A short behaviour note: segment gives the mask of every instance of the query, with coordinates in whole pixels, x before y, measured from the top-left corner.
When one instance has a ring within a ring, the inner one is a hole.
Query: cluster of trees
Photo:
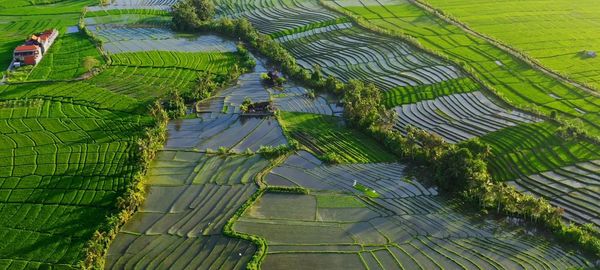
[[[167,113],[169,118],[174,119],[184,117],[186,114],[186,106],[183,97],[178,93],[180,92],[176,89],[170,92],[166,95],[162,104],[164,108]]]
[[[309,190],[303,187],[299,186],[295,186],[291,187],[287,186],[272,186],[270,185],[265,188],[266,193],[267,192],[278,193],[284,193],[301,194],[306,195],[311,194]]]
[[[144,130],[144,135],[137,140],[138,151],[135,152],[138,159],[136,166],[136,172],[133,180],[127,186],[125,191],[121,196],[117,198],[117,204],[118,212],[108,217],[106,223],[93,234],[92,238],[86,245],[86,255],[80,266],[83,269],[104,269],[105,259],[106,254],[111,243],[119,232],[121,227],[128,221],[142,204],[145,198],[145,192],[144,177],[149,167],[150,161],[154,159],[158,150],[163,146],[167,136],[167,126],[169,118],[167,113],[160,102],[156,101],[150,108],[150,113],[154,120],[154,124]]]
[[[284,144],[277,146],[261,146],[258,151],[258,154],[267,159],[273,159],[277,158],[297,149],[298,145],[293,143],[286,144]]]
[[[343,87],[343,94],[344,112],[346,117],[354,126],[365,129],[373,125],[386,129],[390,129],[393,123],[394,117],[393,111],[388,110],[384,107],[381,92],[374,84],[370,83],[366,84],[357,80],[351,80]]]
[[[176,30],[184,31],[188,31],[196,29],[200,25],[208,21],[212,20],[215,14],[215,6],[212,0],[183,0],[176,3],[173,7],[172,19],[173,25]]]

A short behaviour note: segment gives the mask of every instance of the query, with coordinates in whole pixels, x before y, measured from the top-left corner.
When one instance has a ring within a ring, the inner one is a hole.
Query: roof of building
[[[22,46],[17,46],[15,49],[15,51],[19,52],[22,51],[34,51],[38,50],[38,46],[34,45],[20,45]]]
[[[45,40],[49,38],[56,30],[52,29],[53,30],[48,30],[44,32],[39,34],[38,36],[40,39]]]

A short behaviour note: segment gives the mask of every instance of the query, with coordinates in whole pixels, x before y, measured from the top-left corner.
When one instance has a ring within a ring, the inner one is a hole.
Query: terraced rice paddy
[[[11,62],[14,48],[19,45],[31,34],[45,30],[49,28],[56,28],[62,33],[66,32],[67,27],[77,25],[81,11],[84,6],[92,4],[95,1],[79,1],[75,2],[69,1],[56,1],[61,3],[46,5],[35,5],[35,2],[29,1],[0,1],[0,70],[4,71]]]
[[[165,51],[144,51],[146,52],[128,53],[120,53],[111,55],[112,65],[119,66],[149,67],[164,68],[178,68],[189,69],[199,71],[210,71],[214,73],[227,73],[229,68],[235,64],[235,60],[232,53],[210,53],[200,52],[192,53]]]
[[[106,269],[243,269],[258,249],[251,242],[223,236],[223,226],[259,187],[255,184],[310,188],[309,196],[266,192],[233,224],[235,230],[265,238],[269,248],[262,265],[264,269],[564,269],[593,266],[594,260],[539,234],[535,229],[509,225],[511,221],[473,215],[461,202],[439,196],[436,188],[416,180],[406,172],[407,165],[400,163],[377,142],[345,125],[337,99],[324,95],[312,97],[309,90],[286,83],[281,89],[266,87],[258,78],[269,69],[261,60],[254,71],[240,77],[238,83],[197,104],[195,118],[170,121],[168,128],[169,138],[147,172],[147,200],[119,233],[108,252]],[[112,63],[90,80],[0,85],[0,236],[0,269],[72,269],[84,256],[84,245],[115,209],[115,202],[137,171],[137,139],[152,120],[146,115],[148,102],[171,90],[187,91],[195,84],[200,72],[227,74],[234,62],[235,43],[218,37],[177,34],[168,29],[171,0],[117,0],[104,7],[91,7],[84,23],[101,41]],[[305,68],[321,65],[323,73],[345,80],[358,79],[375,83],[384,91],[385,105],[400,112],[397,129],[411,124],[439,133],[452,143],[477,136],[491,144],[493,155],[489,161],[494,177],[564,207],[569,220],[599,224],[597,200],[600,148],[591,142],[560,139],[553,124],[498,105],[480,92],[481,86],[464,75],[454,63],[442,60],[398,40],[359,28],[346,17],[326,9],[313,0],[217,1],[220,16],[247,17],[259,30],[286,46]],[[400,0],[342,0],[334,3],[388,29],[401,28],[422,42],[468,64],[516,104],[542,104],[544,113],[554,109],[584,119],[587,128],[597,132],[598,102],[590,96],[550,79],[488,44]],[[92,2],[0,0],[0,62],[8,60],[14,45],[33,32],[56,26],[63,33],[77,25],[82,8]],[[86,56],[100,57],[89,41],[69,33],[59,39],[74,45],[72,51],[57,43],[51,55],[30,74],[30,80],[70,79],[82,76],[81,59]],[[301,149],[282,160],[268,160],[255,152],[262,146],[286,145],[289,138],[299,141]],[[255,102],[271,101],[280,111],[274,116],[250,116],[240,113],[240,106],[246,97]]]
[[[387,90],[401,86],[412,86],[437,83],[463,76],[456,68],[450,64],[426,54],[400,41],[364,31],[344,22],[327,26],[322,26],[323,22],[332,20],[340,16],[318,5],[317,1],[301,1],[290,3],[283,1],[275,1],[263,3],[257,1],[241,4],[236,4],[223,0],[219,6],[222,14],[234,17],[244,16],[260,31],[267,34],[280,33],[291,33],[277,38],[297,59],[299,64],[306,68],[311,68],[315,65],[321,66],[324,74],[333,75],[343,80],[358,79],[374,83],[382,89]],[[277,14],[283,18],[273,23],[271,14]]]
[[[490,169],[497,180],[512,180],[517,178],[522,175],[527,175],[550,170],[561,167],[581,162],[600,158],[600,146],[583,140],[564,140],[557,135],[557,127],[546,122],[527,124],[508,128],[494,132],[480,138],[489,144],[492,148],[493,157],[488,160]],[[531,135],[536,133],[536,137]]]
[[[526,106],[537,105],[541,111],[547,114],[554,110],[565,114],[571,117],[578,117],[583,121],[586,128],[593,134],[599,134],[600,130],[599,120],[600,105],[595,97],[573,86],[563,83],[533,68],[524,62],[496,47],[486,40],[464,31],[460,28],[441,19],[409,2],[401,0],[384,1],[366,0],[337,0],[328,2],[353,13],[384,29],[404,33],[417,39],[423,46],[437,51],[447,56],[452,60],[458,62],[463,62],[477,74],[482,80],[491,85],[514,105],[519,106]],[[522,28],[517,27],[514,31],[508,29],[507,34],[520,38],[525,35],[517,34]],[[520,24],[513,13],[503,21]],[[510,6],[504,1],[493,4],[479,4],[475,6],[505,5]],[[490,13],[478,12],[470,15],[474,17]],[[538,17],[523,13],[524,17],[537,19]],[[558,21],[550,20],[546,24],[558,25]],[[560,35],[543,35],[549,38],[560,38]],[[540,2],[531,2],[528,6],[540,5]],[[587,35],[583,31],[574,35]],[[531,27],[532,32],[541,28]],[[546,9],[551,9],[554,5],[547,5]],[[556,27],[549,27],[547,31],[551,31]],[[573,43],[583,39],[572,39]],[[434,1],[440,6],[442,1]],[[533,38],[539,35],[528,35]],[[593,37],[585,40],[592,41]],[[564,61],[560,64],[569,63]],[[572,59],[578,58],[574,55]]]
[[[481,136],[500,129],[524,123],[530,123],[540,121],[539,119],[517,111],[509,111],[496,105],[487,98],[480,92],[470,92],[472,93],[448,95],[438,98],[400,106],[394,108],[397,114],[397,118],[395,128],[404,132],[409,125],[430,131],[443,137],[445,140],[453,143]]]
[[[165,94],[174,89],[184,92],[192,88],[198,78],[198,71],[176,68],[134,67],[136,66],[109,66],[100,74],[91,79],[89,83],[102,88],[107,89],[113,92],[137,99],[144,100],[150,100]],[[116,77],[123,78],[120,80],[112,80]]]
[[[248,117],[236,112],[215,111],[209,104],[208,108],[199,114],[199,118],[172,121],[169,125],[169,137],[165,146],[151,166],[148,175],[149,193],[146,202],[119,234],[109,250],[107,269],[152,268],[243,269],[256,250],[254,245],[246,241],[224,237],[221,233],[224,225],[234,213],[257,189],[254,181],[257,174],[271,164],[257,154],[233,154],[229,153],[209,154],[207,150],[224,149],[228,152],[256,151],[262,146],[276,146],[285,144],[286,140],[276,119],[267,117]],[[235,100],[237,96],[248,96],[268,98],[268,92],[260,83],[260,73],[248,73],[237,85],[218,93],[216,97],[225,100]]]
[[[224,147],[230,151],[240,153],[247,150],[256,151],[263,145],[267,146],[278,146],[286,143],[286,140],[276,119],[267,117],[253,117],[241,116],[237,114],[227,114],[227,115],[211,118],[201,118],[189,120],[185,120],[170,128],[170,136],[171,140],[166,144],[166,148],[182,148],[215,151],[221,147]]]
[[[530,193],[547,198],[554,204],[565,209],[565,217],[580,223],[591,223],[600,226],[600,209],[597,203],[600,183],[600,161],[596,160],[592,161],[579,163],[569,166],[561,167],[551,171],[547,171],[537,174],[522,177],[517,179],[509,184],[516,186],[518,190]]]
[[[585,141],[563,140],[556,135],[556,127],[543,122],[504,129],[485,136],[481,139],[491,145],[493,155],[488,161],[492,173],[496,179],[507,181],[522,191],[546,198],[553,204],[565,209],[565,217],[577,223],[598,223],[598,208],[594,203],[597,199],[598,178],[599,172],[595,169],[593,161],[600,159],[600,149],[597,145]]]
[[[91,79],[91,83],[118,93],[143,100],[150,100],[175,89],[182,93],[190,90],[196,82],[201,73],[206,72],[217,74],[227,74],[236,61],[233,53],[236,49],[234,43],[213,35],[177,35],[160,24],[166,16],[160,14],[128,13],[120,14],[113,12],[94,12],[92,17],[86,18],[86,27],[105,41],[103,48],[110,53],[111,65],[100,74]],[[124,80],[111,80],[116,76]]]
[[[123,111],[105,108],[113,104],[110,100],[93,100],[101,104],[93,105],[89,95],[83,93],[74,100],[53,100],[51,95],[26,98],[29,94],[19,91],[26,88],[35,89],[35,85],[24,85],[17,88],[13,87],[0,89],[0,210],[1,215],[0,230],[4,240],[0,248],[0,264],[11,269],[46,267],[53,264],[67,269],[74,266],[82,258],[85,244],[92,234],[104,221],[106,215],[114,210],[116,197],[120,195],[136,171],[135,158],[135,140],[138,134],[149,122],[147,118],[132,111],[132,103],[124,104],[130,109]],[[61,84],[55,85],[49,84],[46,88],[58,89]]]
[[[519,1],[511,1],[493,2],[482,4],[475,4],[463,1],[429,1],[434,7],[439,8],[454,16],[471,27],[476,31],[498,39],[504,43],[516,48],[536,59],[542,64],[552,69],[567,75],[575,80],[587,83],[600,89],[600,59],[586,56],[585,51],[600,51],[600,36],[595,30],[597,25],[600,21],[600,11],[596,1],[555,1],[550,4],[546,4],[542,2],[533,2],[523,3]]]
[[[104,6],[93,6],[88,8],[93,11],[108,10],[138,9],[157,10],[170,10],[171,6],[178,2],[174,0],[115,0]]]
[[[262,269],[304,269],[308,267],[320,269],[370,269],[374,268],[407,269],[520,269],[536,268],[559,269],[576,265],[585,265],[591,263],[584,258],[565,251],[535,236],[528,236],[519,231],[499,227],[495,222],[470,218],[468,213],[460,212],[460,204],[440,198],[434,190],[412,181],[401,173],[404,165],[391,163],[324,166],[306,151],[292,156],[282,165],[273,169],[265,178],[266,183],[278,185],[297,185],[307,187],[314,191],[312,195],[302,195],[265,193],[235,224],[235,229],[264,237],[270,245]],[[379,191],[380,197],[373,199],[338,193],[345,192],[357,193],[353,186],[354,181]]]
[[[221,235],[222,227],[229,218],[256,190],[252,180],[255,175],[269,163],[258,156],[212,156],[201,153],[178,150],[167,150],[160,152],[158,157],[151,167],[148,181],[149,193],[143,206],[123,229],[109,250],[107,269],[126,269],[142,267],[153,268],[181,268],[190,267],[195,269],[215,267],[221,269],[243,269],[246,261],[254,254],[255,248],[252,244],[238,239],[230,239]]]
[[[93,25],[88,24],[89,29],[104,42],[103,47],[107,52],[112,53],[149,51],[162,51],[193,52],[202,51],[206,52],[213,51],[228,52],[235,51],[235,44],[228,42],[225,43],[223,39],[216,36],[205,36],[201,37],[181,34],[177,34],[165,28],[127,27],[119,27],[113,28],[102,25]]]
[[[337,117],[302,113],[280,112],[280,119],[282,127],[287,134],[297,140],[313,153],[320,156],[332,153],[338,157],[340,162],[350,163],[369,162],[379,162],[392,161],[396,159],[394,156],[384,151],[382,146],[372,139],[361,133],[355,130],[345,127],[343,120]]]

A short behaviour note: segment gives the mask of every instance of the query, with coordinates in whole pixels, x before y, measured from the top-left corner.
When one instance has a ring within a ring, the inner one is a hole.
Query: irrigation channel
[[[463,210],[459,202],[442,198],[433,187],[426,186],[404,173],[406,166],[399,163],[380,163],[325,165],[310,152],[300,151],[289,156],[279,165],[254,153],[262,146],[276,146],[287,143],[281,126],[273,116],[251,117],[240,114],[239,106],[247,96],[256,102],[272,100],[280,110],[313,114],[340,115],[342,110],[328,97],[307,98],[305,88],[289,85],[279,89],[264,87],[259,74],[267,70],[260,60],[255,71],[241,76],[237,84],[218,93],[213,97],[197,104],[197,118],[171,121],[168,140],[149,170],[147,199],[142,207],[124,227],[110,247],[106,269],[243,269],[257,249],[251,242],[222,236],[223,226],[234,213],[258,188],[255,181],[278,186],[301,186],[311,190],[311,195],[266,193],[251,206],[234,225],[234,230],[263,237],[268,242],[268,251],[262,265],[263,269],[482,269],[563,269],[573,266],[589,266],[592,262],[587,258],[536,235],[535,231],[500,224],[495,220],[479,218]]]

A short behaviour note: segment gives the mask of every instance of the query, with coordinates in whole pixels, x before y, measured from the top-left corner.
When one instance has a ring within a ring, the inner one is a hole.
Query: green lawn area
[[[303,145],[318,156],[321,157],[328,155],[333,155],[342,163],[390,162],[396,160],[396,157],[388,152],[378,143],[371,138],[358,131],[349,128],[344,125],[342,119],[338,117],[303,113],[284,112],[280,110],[279,115],[279,120],[286,134],[296,139]]]

